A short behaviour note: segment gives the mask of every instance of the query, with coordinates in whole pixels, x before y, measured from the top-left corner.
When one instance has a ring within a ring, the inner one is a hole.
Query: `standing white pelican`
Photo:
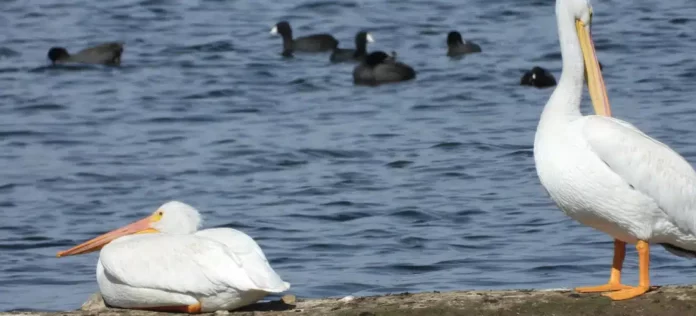
[[[101,294],[108,305],[123,308],[193,313],[235,309],[258,301],[269,293],[279,293],[289,289],[290,284],[282,280],[270,266],[262,250],[252,238],[242,232],[228,228],[220,228],[197,231],[201,222],[199,211],[184,203],[173,201],[164,204],[151,215],[143,219],[90,240],[65,251],[58,252],[57,257],[81,254],[101,249],[96,274]]]
[[[543,110],[535,137],[534,154],[537,172],[541,182],[560,209],[573,219],[610,235],[615,239],[613,265],[608,283],[602,286],[577,288],[578,292],[613,292],[603,294],[615,300],[629,299],[645,293],[649,288],[649,243],[660,244],[676,255],[693,257],[696,253],[696,173],[689,163],[666,145],[646,135],[629,123],[610,117],[610,107],[590,33],[592,8],[588,0],[556,0],[556,12],[563,64],[560,81]],[[639,285],[635,287],[623,285],[620,279],[626,243],[635,243],[639,257]],[[587,69],[589,93],[597,115],[582,116],[579,109],[583,86],[583,66]]]

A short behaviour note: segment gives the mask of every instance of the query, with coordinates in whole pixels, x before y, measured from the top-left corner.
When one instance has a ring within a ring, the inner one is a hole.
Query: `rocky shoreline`
[[[448,315],[513,316],[540,316],[544,315],[569,316],[652,316],[681,316],[696,315],[696,286],[667,286],[656,288],[642,296],[631,300],[614,302],[600,295],[590,294],[578,294],[568,290],[528,290],[482,291],[433,292],[412,294],[406,293],[366,297],[347,297],[340,299],[317,299],[295,300],[294,295],[287,295],[278,301],[259,303],[237,311],[229,312],[224,311],[208,314],[238,316],[236,315],[273,316],[298,315],[305,316],[332,315],[345,316]],[[0,312],[0,316],[157,316],[165,313],[117,309],[105,307],[101,297],[97,292],[79,310],[62,312],[43,312],[39,311],[21,312]]]

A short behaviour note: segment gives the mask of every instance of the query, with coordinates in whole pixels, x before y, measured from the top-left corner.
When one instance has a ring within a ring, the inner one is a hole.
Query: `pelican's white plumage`
[[[625,242],[634,243],[640,240],[669,245],[696,252],[696,173],[689,163],[666,145],[646,135],[629,123],[610,117],[591,115],[568,121],[567,129],[547,129],[540,123],[535,142],[535,159],[540,180],[559,207],[570,216],[584,224],[605,232]],[[550,143],[549,138],[563,141]],[[676,250],[668,246],[668,251]],[[681,256],[689,252],[681,252]]]
[[[592,289],[586,288],[586,292],[602,291],[620,291],[607,295],[615,299],[625,299],[637,296],[647,290],[648,243],[663,244],[669,251],[682,256],[693,256],[696,252],[696,172],[686,160],[666,145],[648,136],[629,123],[607,116],[594,115],[582,116],[579,109],[582,94],[585,66],[588,73],[588,83],[596,112],[610,114],[609,105],[600,71],[597,66],[589,28],[593,9],[587,0],[556,0],[556,10],[563,61],[563,68],[560,81],[546,105],[537,128],[534,145],[534,156],[539,179],[559,208],[575,220],[611,235],[617,240],[614,269],[609,284]],[[620,284],[620,272],[625,242],[638,244],[641,260],[641,284],[637,289]]]
[[[696,173],[690,163],[666,145],[648,136],[628,123],[608,117],[590,117],[585,128],[585,136],[592,149],[600,159],[607,163],[610,169],[627,184],[634,187],[639,193],[648,198],[667,216],[668,222],[681,230],[665,236],[659,229],[667,226],[656,227],[657,235],[655,241],[659,243],[670,243],[685,249],[696,251],[696,240],[694,236],[696,232]],[[687,239],[686,243],[670,239],[669,235]],[[680,233],[686,236],[679,236]]]
[[[270,293],[279,293],[287,290],[291,285],[282,280],[270,266],[262,250],[252,238],[240,231],[228,228],[219,228],[196,231],[201,219],[194,207],[175,201],[164,204],[151,216],[156,216],[156,220],[151,220],[150,227],[161,233],[127,235],[118,238],[103,246],[97,266],[97,279],[102,296],[108,305],[125,308],[160,308],[170,306],[189,306],[199,304],[200,311],[230,310],[253,303]]]

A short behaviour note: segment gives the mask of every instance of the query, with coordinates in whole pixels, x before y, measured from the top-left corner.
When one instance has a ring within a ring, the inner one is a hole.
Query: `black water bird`
[[[416,73],[414,69],[408,65],[404,63],[396,61],[394,56],[391,56],[381,51],[377,51],[371,53],[364,58],[366,59],[354,68],[353,73],[354,84],[359,85],[377,85],[385,83],[390,83],[410,80],[416,78]]]
[[[293,39],[292,29],[287,21],[281,21],[272,28],[270,32],[272,34],[281,34],[283,41],[283,49],[282,56],[292,56],[292,52],[306,52],[311,53],[332,51],[337,48],[339,42],[332,35],[324,33],[300,37]]]
[[[451,31],[447,37],[447,45],[448,47],[447,56],[454,57],[461,56],[467,54],[481,52],[481,47],[477,44],[468,41],[464,41],[460,33],[456,31]]]
[[[541,67],[536,66],[531,70],[526,72],[522,77],[520,81],[520,85],[524,85],[533,86],[539,88],[544,88],[549,87],[556,86],[557,83],[555,78],[552,73]],[[603,65],[599,61],[599,66],[600,70],[603,70]],[[587,79],[587,75],[585,71],[585,82]]]
[[[340,62],[359,61],[363,61],[367,54],[367,43],[373,43],[374,40],[371,34],[365,31],[361,31],[356,34],[355,39],[355,49],[346,49],[336,48],[333,52],[330,57],[330,62]]]
[[[522,77],[520,81],[520,85],[524,85],[531,86],[538,88],[543,88],[555,86],[557,83],[555,78],[552,73],[541,67],[535,66],[534,68],[526,72]]]
[[[53,64],[75,63],[86,64],[100,64],[114,66],[120,65],[121,61],[121,56],[123,52],[123,43],[117,42],[111,42],[84,49],[74,54],[70,54],[64,47],[53,47],[49,49],[47,56]]]

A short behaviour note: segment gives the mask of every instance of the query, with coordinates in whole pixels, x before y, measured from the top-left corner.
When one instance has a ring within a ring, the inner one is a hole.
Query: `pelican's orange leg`
[[[624,300],[633,298],[641,295],[647,292],[650,286],[649,275],[649,245],[646,241],[639,240],[636,246],[637,251],[639,255],[639,285],[637,286],[611,293],[602,294],[614,300]]]
[[[609,282],[606,284],[598,286],[586,287],[579,287],[574,290],[581,293],[589,293],[602,292],[617,291],[632,288],[629,286],[621,284],[621,273],[622,267],[625,257],[625,251],[626,243],[615,238],[614,243],[614,254],[612,267]]]
[[[154,311],[162,312],[179,313],[183,313],[196,314],[201,312],[201,304],[199,303],[189,305],[171,306],[151,307],[137,308],[135,309]]]

